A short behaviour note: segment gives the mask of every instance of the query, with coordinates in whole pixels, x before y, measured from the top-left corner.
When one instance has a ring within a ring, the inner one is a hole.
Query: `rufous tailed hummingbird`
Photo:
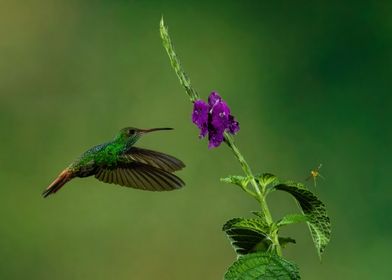
[[[174,190],[183,187],[185,184],[181,179],[172,173],[185,167],[184,163],[180,160],[172,156],[160,152],[134,147],[134,145],[142,135],[153,131],[166,130],[172,130],[172,128],[164,128],[142,129],[128,127],[121,130],[112,141],[95,146],[89,149],[62,171],[59,175],[43,192],[43,196],[46,197],[51,194],[55,193],[70,180],[76,177],[82,178],[92,176],[103,182],[150,191],[165,191]]]

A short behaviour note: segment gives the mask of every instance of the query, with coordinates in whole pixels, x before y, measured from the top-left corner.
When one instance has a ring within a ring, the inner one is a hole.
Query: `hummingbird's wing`
[[[185,184],[180,178],[171,173],[140,162],[132,162],[128,163],[120,163],[115,168],[111,167],[98,167],[95,177],[99,180],[108,183],[150,191],[165,191],[174,190],[183,187]]]
[[[181,169],[185,167],[185,164],[180,160],[172,156],[159,152],[141,148],[133,147],[121,156],[125,159],[124,160],[140,162],[169,172],[173,172]]]

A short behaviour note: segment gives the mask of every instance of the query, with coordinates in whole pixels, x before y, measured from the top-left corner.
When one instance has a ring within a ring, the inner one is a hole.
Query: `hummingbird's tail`
[[[67,169],[65,169],[65,170],[61,172],[57,178],[47,187],[43,193],[42,192],[43,197],[46,197],[50,195],[55,193],[69,181],[73,178],[71,171],[70,171]]]

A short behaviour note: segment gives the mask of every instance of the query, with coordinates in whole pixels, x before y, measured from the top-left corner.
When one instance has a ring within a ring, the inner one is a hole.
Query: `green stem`
[[[227,144],[232,150],[234,154],[240,163],[241,166],[243,170],[246,175],[250,180],[250,182],[254,189],[257,195],[257,201],[261,201],[263,197],[263,190],[260,190],[260,186],[257,183],[252,172],[250,167],[247,163],[237,147],[236,146],[234,142],[234,140],[232,136],[226,132],[225,131],[224,137],[225,135],[225,141]]]
[[[263,196],[262,201],[260,201],[260,206],[267,222],[269,223],[269,224],[271,228],[273,223],[272,217],[269,210],[268,205],[266,201],[266,196]],[[276,252],[279,256],[282,256],[282,250],[279,242],[279,238],[277,230],[274,229],[270,234],[272,240],[271,240],[274,245]]]
[[[174,47],[172,43],[169,35],[168,30],[164,23],[163,16],[160,22],[160,34],[162,39],[163,45],[169,57],[171,64],[172,68],[175,70],[176,74],[179,79],[181,84],[185,89],[192,102],[195,102],[200,97],[196,91],[191,85],[190,79],[182,68],[180,61],[177,56],[174,50]]]
[[[273,221],[266,199],[266,189],[263,185],[258,184],[255,178],[251,169],[235,144],[233,137],[225,131],[225,141],[231,149],[238,160],[244,172],[249,179],[251,184],[255,190],[257,194],[257,199],[260,205],[262,212],[267,223],[270,227],[273,225]],[[276,249],[276,253],[280,256],[282,256],[281,246],[280,246],[278,234],[275,229],[271,234],[272,241]]]

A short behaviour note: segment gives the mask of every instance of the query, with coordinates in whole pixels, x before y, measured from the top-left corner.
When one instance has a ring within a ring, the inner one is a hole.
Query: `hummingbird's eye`
[[[135,132],[135,129],[129,129],[128,132],[129,135],[131,135],[135,134],[136,130]]]

